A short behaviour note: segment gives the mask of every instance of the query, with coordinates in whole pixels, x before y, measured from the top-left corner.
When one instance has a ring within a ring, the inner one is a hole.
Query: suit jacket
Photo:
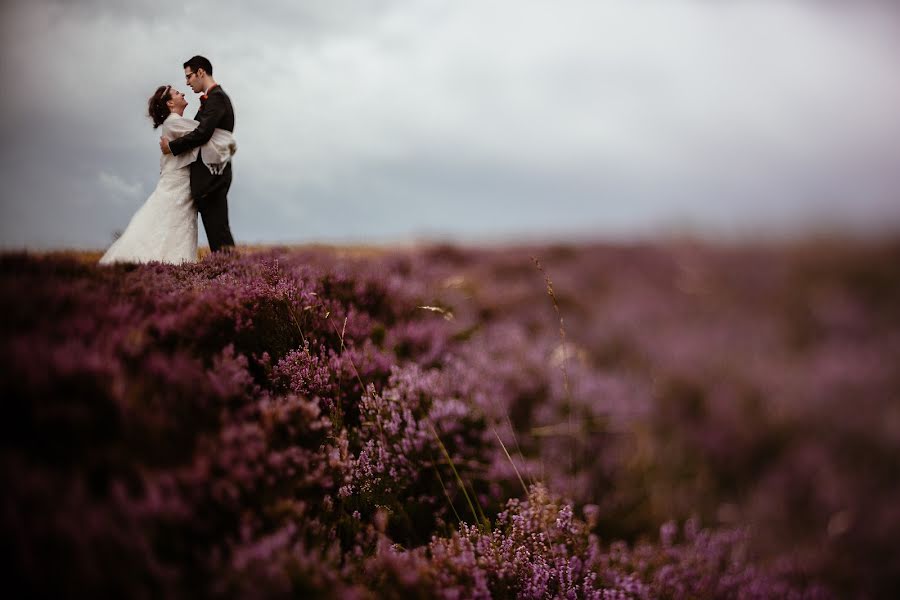
[[[235,119],[234,112],[230,99],[221,86],[217,85],[208,92],[206,101],[202,103],[195,118],[200,123],[193,131],[169,143],[169,148],[174,156],[203,145],[212,137],[214,130],[218,128],[233,132]],[[226,192],[231,179],[231,165],[229,164],[222,175],[211,175],[198,155],[197,161],[191,165],[191,188],[195,202],[202,202],[207,195],[215,188],[224,188]]]

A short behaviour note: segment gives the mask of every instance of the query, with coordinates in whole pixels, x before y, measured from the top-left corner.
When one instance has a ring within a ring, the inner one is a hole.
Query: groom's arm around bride
[[[169,148],[172,154],[176,156],[184,152],[203,145],[209,141],[215,129],[218,128],[233,132],[234,128],[234,114],[230,99],[220,86],[216,85],[201,97],[201,106],[196,116],[199,125],[191,132],[169,143]]]

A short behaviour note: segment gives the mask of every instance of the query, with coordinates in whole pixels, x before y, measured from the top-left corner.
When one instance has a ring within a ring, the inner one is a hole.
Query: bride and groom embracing
[[[237,150],[233,134],[235,117],[230,98],[213,78],[213,69],[209,60],[201,56],[194,56],[183,64],[186,82],[195,93],[200,93],[201,106],[194,121],[183,116],[187,103],[184,94],[170,85],[160,86],[149,100],[148,110],[154,129],[161,128],[160,149],[160,177],[156,188],[134,215],[123,233],[109,248],[100,260],[100,264],[159,261],[172,263],[193,262],[197,260],[197,214],[199,210],[212,252],[231,250],[234,244],[228,221],[227,196],[232,180],[231,158]]]

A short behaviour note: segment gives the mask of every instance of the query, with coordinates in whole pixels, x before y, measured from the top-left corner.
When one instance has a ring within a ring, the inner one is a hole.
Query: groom
[[[194,56],[183,64],[186,81],[195,93],[204,92],[200,97],[201,106],[195,118],[200,124],[191,132],[170,142],[164,138],[160,138],[160,147],[164,154],[178,155],[203,145],[210,139],[215,129],[220,128],[233,133],[235,117],[230,98],[212,77],[213,69],[209,60],[202,56]],[[235,246],[228,222],[227,195],[232,181],[232,169],[230,161],[221,174],[212,174],[199,155],[190,168],[190,180],[192,197],[201,216],[210,246],[212,251],[229,250]]]

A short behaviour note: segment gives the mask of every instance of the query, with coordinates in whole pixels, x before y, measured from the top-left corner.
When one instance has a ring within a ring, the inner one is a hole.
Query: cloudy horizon
[[[0,248],[105,248],[152,191],[158,176],[158,136],[145,115],[147,99],[158,84],[170,83],[189,94],[186,116],[193,116],[200,103],[183,82],[182,63],[196,52],[211,59],[215,76],[235,104],[238,149],[229,201],[232,229],[238,243],[372,243],[421,239],[462,240],[649,236],[677,232],[716,237],[801,235],[823,230],[856,233],[900,232],[900,23],[900,8],[889,2],[741,1],[533,1],[415,0],[276,2],[242,8],[203,0],[130,6],[124,2],[38,0],[3,4],[3,80],[2,123],[6,136],[0,170],[4,184]]]

